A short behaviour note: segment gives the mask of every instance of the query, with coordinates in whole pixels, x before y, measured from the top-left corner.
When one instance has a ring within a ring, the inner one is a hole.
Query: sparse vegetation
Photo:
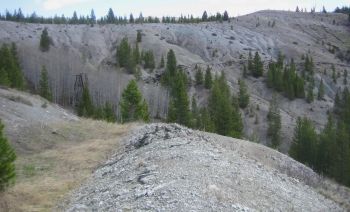
[[[16,176],[15,167],[14,161],[16,160],[16,155],[14,151],[7,140],[3,132],[4,126],[0,119],[0,172],[0,194],[9,186],[13,184]]]

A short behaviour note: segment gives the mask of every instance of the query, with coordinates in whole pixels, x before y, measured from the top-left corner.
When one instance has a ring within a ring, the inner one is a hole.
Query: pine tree
[[[270,103],[270,107],[269,112],[267,117],[268,119],[268,127],[267,134],[268,136],[271,140],[271,147],[276,148],[280,145],[281,139],[280,135],[281,127],[281,119],[280,110],[278,107],[277,96],[275,95],[274,94]]]
[[[305,118],[306,117],[302,118],[299,117],[297,121],[297,125],[295,129],[293,141],[289,151],[290,156],[302,163],[312,166],[315,164],[316,157],[317,143],[317,135],[314,127],[312,123],[309,119]]]
[[[175,75],[177,67],[177,63],[175,54],[173,50],[171,49],[170,49],[167,55],[167,59],[165,72],[164,73],[162,77],[162,81],[163,85],[170,86],[171,88],[171,85],[173,82],[172,78],[173,79]]]
[[[92,117],[94,114],[94,109],[95,111],[90,95],[89,90],[87,86],[86,85],[83,89],[82,96],[80,101],[77,107],[77,110],[78,116],[88,117]]]
[[[203,83],[203,74],[201,69],[199,66],[198,70],[197,70],[195,75],[196,85],[202,85]]]
[[[4,124],[3,126],[0,119],[0,192],[3,192],[9,186],[14,182],[16,175],[15,170],[15,166],[14,161],[16,160],[16,156],[15,152],[10,145],[6,138],[3,134]]]
[[[130,46],[128,42],[128,40],[125,36],[125,38],[123,38],[120,44],[117,48],[117,60],[121,68],[122,67],[127,67],[129,63],[131,54],[131,50]]]
[[[46,52],[49,51],[50,45],[50,37],[49,37],[47,28],[43,28],[45,29],[42,32],[40,42],[40,48],[42,52]]]
[[[202,17],[202,21],[204,22],[208,20],[208,16],[206,11],[204,11]]]
[[[223,21],[228,21],[229,20],[229,16],[227,11],[225,11],[223,17]]]
[[[15,43],[12,43],[10,52],[12,56],[11,55],[12,60],[11,64],[12,68],[11,73],[8,73],[11,83],[11,87],[19,89],[23,89],[24,85],[24,79],[23,74],[20,67],[19,60],[17,54],[17,48]]]
[[[90,20],[89,18],[91,27],[95,26],[93,25],[96,24],[96,17],[93,9],[92,8],[90,15]]]
[[[263,64],[261,60],[260,56],[258,52],[256,52],[255,55],[253,62],[253,66],[252,75],[256,78],[257,78],[263,75]]]
[[[9,77],[7,71],[6,72],[4,68],[1,68],[0,71],[0,85],[5,86],[10,86],[10,82]]]
[[[238,93],[239,106],[243,109],[247,107],[249,103],[249,94],[247,90],[247,87],[244,81],[242,80],[240,80],[238,81],[239,85],[239,95]]]
[[[165,66],[164,56],[162,55],[160,64],[159,68],[164,68]]]
[[[40,74],[39,88],[39,92],[40,96],[41,96],[49,101],[52,101],[52,95],[51,90],[49,86],[49,82],[48,73],[45,66],[42,66],[41,75]]]
[[[129,17],[129,23],[135,23],[135,20],[133,14],[131,13]]]
[[[108,24],[111,24],[116,22],[116,19],[113,11],[112,8],[109,8],[108,14],[107,15],[106,20]]]
[[[316,171],[320,172],[329,176],[331,175],[331,167],[334,166],[334,155],[336,155],[336,142],[334,142],[334,138],[336,138],[336,128],[335,123],[333,118],[330,114],[328,117],[328,121],[325,127],[321,133],[319,137],[319,142],[317,150],[317,162],[315,165]]]
[[[137,41],[138,43],[142,42],[142,35],[140,30],[138,30],[137,33]]]
[[[104,111],[104,118],[107,122],[111,122],[112,123],[116,122],[116,118],[112,105],[108,102],[106,102],[103,111],[104,109],[103,113]]]
[[[243,67],[243,75],[242,73],[243,77],[243,78],[247,78],[248,76],[247,68],[245,64]]]
[[[212,79],[211,70],[209,66],[208,66],[206,70],[205,77],[204,85],[206,89],[211,89],[212,85]]]
[[[306,98],[308,99],[306,99],[308,103],[312,103],[314,101],[314,97],[313,88],[310,84],[308,87],[307,93],[307,97]]]
[[[187,92],[187,81],[186,76],[181,69],[175,73],[175,75],[174,82],[171,88],[171,103],[169,107],[168,121],[173,122],[175,122],[181,124],[185,126],[190,126],[191,120],[188,95]]]
[[[145,69],[149,69],[153,70],[155,67],[155,61],[153,51],[150,50],[150,51],[145,52],[144,55],[144,59],[143,57],[144,63],[144,67]]]
[[[131,80],[127,86],[124,90],[122,94],[122,98],[120,103],[121,111],[121,119],[122,123],[140,120],[147,121],[149,120],[149,116],[148,107],[146,102],[142,100],[142,95],[138,88],[137,84],[135,80]]]
[[[318,89],[318,100],[322,100],[324,97],[324,92],[325,94],[323,81],[322,78]]]
[[[233,106],[231,100],[231,96],[227,82],[224,74],[222,73],[220,77],[215,79],[213,85],[209,99],[208,107],[210,116],[214,127],[214,132],[215,132],[221,135],[232,136],[230,137],[240,138],[242,134],[243,126],[239,111],[238,109]]]

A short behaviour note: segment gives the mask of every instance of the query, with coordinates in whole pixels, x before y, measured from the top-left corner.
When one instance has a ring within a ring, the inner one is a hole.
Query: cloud
[[[47,10],[57,10],[66,7],[70,6],[84,2],[90,1],[88,0],[44,0],[42,3],[44,9]]]

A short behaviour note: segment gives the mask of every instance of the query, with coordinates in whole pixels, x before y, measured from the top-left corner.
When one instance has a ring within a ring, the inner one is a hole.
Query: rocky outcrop
[[[98,168],[91,179],[73,194],[65,210],[72,211],[122,211],[126,210],[135,211],[254,211],[258,210],[297,211],[340,211],[344,210],[340,205],[317,192],[315,185],[322,183],[322,179],[310,169],[282,154],[262,146],[244,141],[191,130],[175,124],[150,124],[142,127],[132,133],[126,141],[125,147],[102,166]]]

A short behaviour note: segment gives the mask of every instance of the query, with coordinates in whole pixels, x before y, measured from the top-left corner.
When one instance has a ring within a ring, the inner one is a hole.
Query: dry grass
[[[0,200],[0,207],[4,207],[6,211],[51,211],[54,206],[62,200],[67,193],[78,186],[89,177],[93,170],[100,164],[106,161],[107,157],[111,155],[113,151],[117,150],[121,140],[133,125],[120,125],[88,120],[84,120],[77,123],[65,123],[55,126],[58,134],[64,136],[66,140],[50,149],[46,149],[38,153],[27,155],[19,155],[17,162],[17,171],[18,175],[16,184],[8,190]]]

